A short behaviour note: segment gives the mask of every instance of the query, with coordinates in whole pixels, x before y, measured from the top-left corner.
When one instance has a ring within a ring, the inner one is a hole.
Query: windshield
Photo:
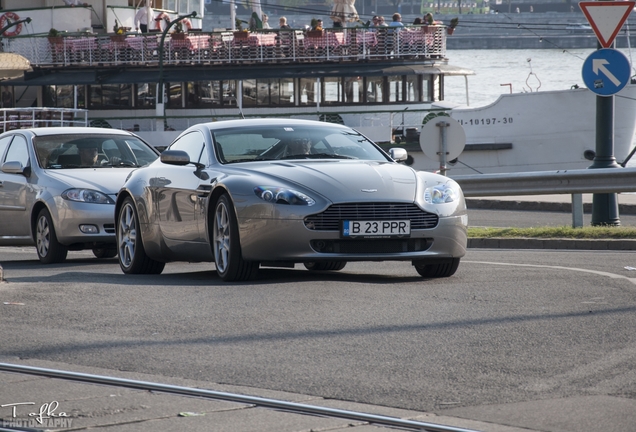
[[[216,148],[217,156],[222,163],[232,163],[271,160],[300,159],[356,159],[380,161],[391,161],[376,145],[354,130],[338,128],[325,124],[324,126],[286,125],[280,125],[245,127],[225,129],[213,132],[213,138]]]
[[[88,168],[138,167],[145,166],[159,157],[149,146],[136,137],[123,135],[97,134],[60,134],[34,137],[33,140],[39,164],[42,168],[55,169]]]

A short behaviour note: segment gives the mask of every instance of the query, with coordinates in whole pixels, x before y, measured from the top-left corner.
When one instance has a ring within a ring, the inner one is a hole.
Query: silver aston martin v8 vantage
[[[214,262],[218,274],[225,282],[255,279],[260,266],[292,267],[300,263],[313,272],[342,270],[349,261],[409,260],[420,275],[426,278],[452,276],[456,271],[467,246],[467,212],[462,191],[453,179],[431,173],[418,171],[398,162],[407,159],[406,150],[399,148],[391,149],[390,155],[355,130],[340,125],[315,121],[257,119],[224,121],[195,125],[184,131],[154,163],[131,173],[117,197],[115,214],[118,255],[121,268],[127,274],[160,273],[167,261]]]

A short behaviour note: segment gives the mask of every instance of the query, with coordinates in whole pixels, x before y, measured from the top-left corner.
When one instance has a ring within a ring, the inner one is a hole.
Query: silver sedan
[[[102,258],[116,256],[114,217],[114,207],[116,194],[132,170],[155,161],[159,153],[141,139],[129,132],[111,129],[70,127],[20,129],[0,134],[0,246],[35,245],[39,259],[44,263],[55,263],[65,261],[69,250],[92,249],[95,256]]]
[[[213,262],[220,277],[227,281],[254,279],[260,266],[292,267],[299,262],[312,271],[339,271],[350,261],[408,260],[422,277],[447,277],[454,274],[466,249],[467,214],[462,190],[452,179],[432,173],[418,172],[395,160],[404,161],[407,157],[405,149],[392,149],[388,155],[371,141],[348,127],[316,121],[258,119],[215,122],[192,126],[178,137],[156,162],[132,173],[116,199],[116,227],[120,266],[126,274],[160,273],[169,261]]]

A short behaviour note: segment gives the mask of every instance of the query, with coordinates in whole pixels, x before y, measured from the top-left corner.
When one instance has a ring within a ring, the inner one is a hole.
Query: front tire
[[[316,262],[311,262],[303,263],[307,270],[314,271],[337,271],[341,270],[346,266],[347,262],[345,261],[320,261]]]
[[[417,272],[424,278],[434,278],[449,277],[455,274],[460,262],[460,258],[454,258],[450,259],[431,262],[414,262],[413,264]]]
[[[40,261],[45,264],[60,263],[65,261],[68,252],[68,248],[60,243],[57,238],[50,213],[47,208],[43,208],[38,215],[36,223],[36,249]]]
[[[117,251],[119,258],[119,263],[122,270],[125,274],[160,274],[165,267],[165,263],[156,261],[146,255],[139,227],[139,220],[136,208],[132,199],[128,197],[124,201],[118,213],[116,220]]]
[[[212,231],[212,246],[214,253],[215,264],[217,272],[220,278],[225,281],[242,281],[251,280],[255,278],[257,274],[259,265],[257,262],[251,262],[243,260],[242,255],[238,230],[238,222],[229,197],[226,193],[220,196],[215,207]]]

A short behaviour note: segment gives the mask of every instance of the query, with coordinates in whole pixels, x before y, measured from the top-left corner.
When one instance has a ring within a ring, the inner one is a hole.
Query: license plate
[[[373,221],[373,220],[358,221],[352,220],[344,220],[342,228],[342,237],[395,237],[410,236],[410,220]]]

